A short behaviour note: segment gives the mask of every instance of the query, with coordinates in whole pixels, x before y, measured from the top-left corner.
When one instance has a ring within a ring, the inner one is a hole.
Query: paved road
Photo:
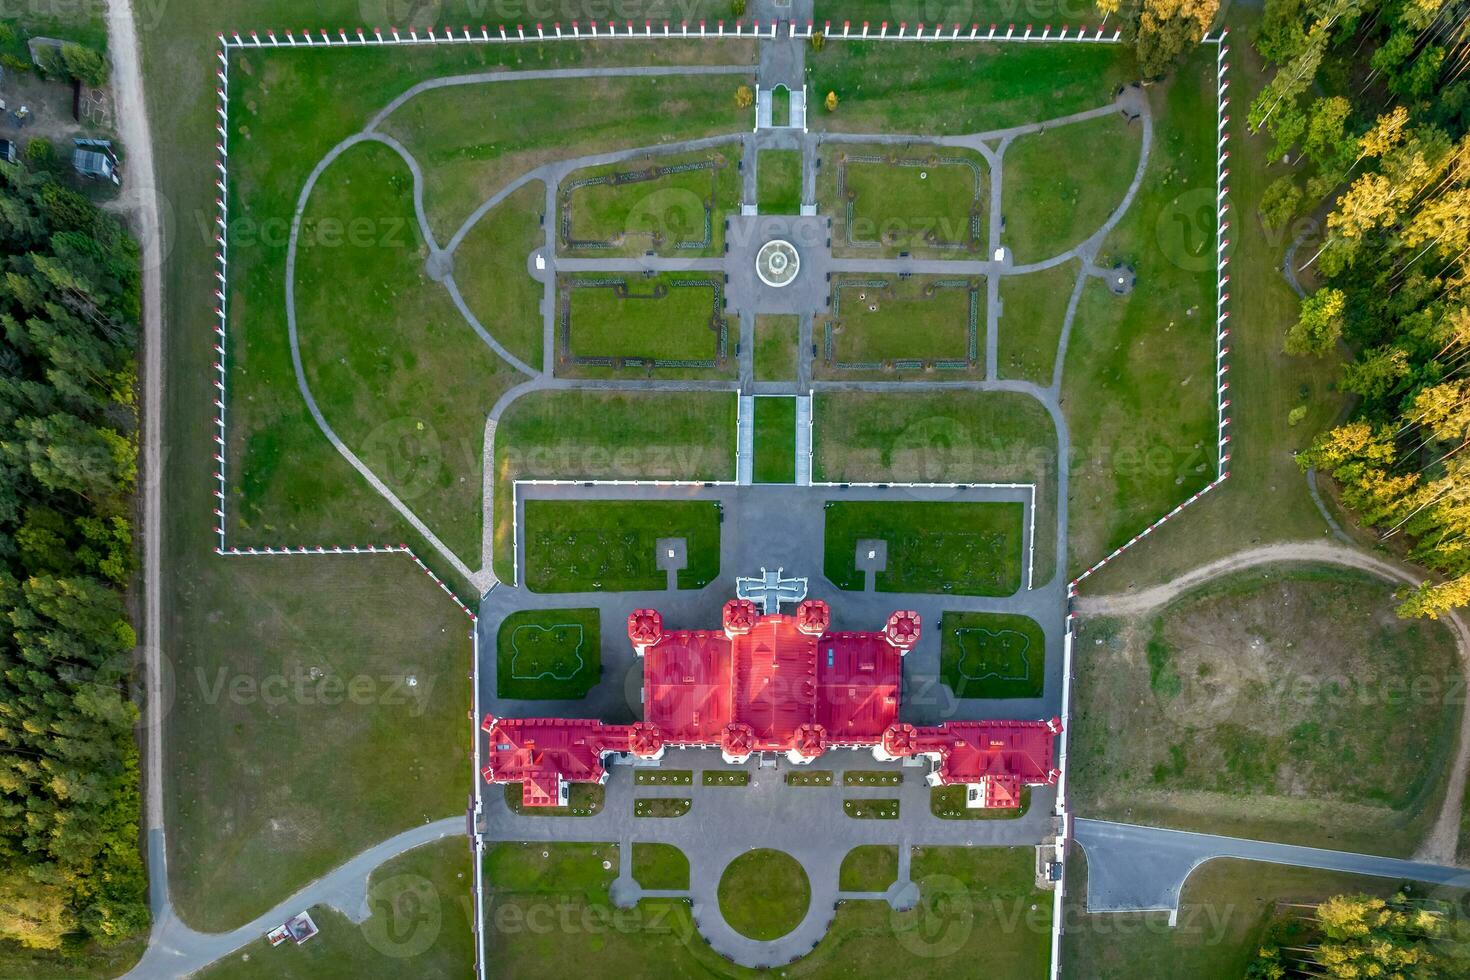
[[[453,817],[413,828],[363,851],[322,878],[308,884],[249,923],[229,932],[212,934],[195,931],[183,923],[168,906],[156,918],[144,958],[124,977],[148,980],[186,976],[263,937],[271,929],[314,905],[326,905],[337,909],[352,922],[361,923],[371,914],[368,904],[368,880],[373,871],[387,861],[417,847],[467,831],[465,817]]]
[[[1470,872],[1462,868],[1370,855],[1078,818],[1073,824],[1073,839],[1084,848],[1088,866],[1087,905],[1088,912],[1111,912],[1163,910],[1177,916],[1181,890],[1191,871],[1212,858],[1233,858],[1470,888]]]

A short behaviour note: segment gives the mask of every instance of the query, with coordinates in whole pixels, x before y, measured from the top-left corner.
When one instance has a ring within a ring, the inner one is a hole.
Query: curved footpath
[[[1076,598],[1073,609],[1081,615],[1140,615],[1164,605],[1181,595],[1226,574],[1270,564],[1305,562],[1328,564],[1360,570],[1389,580],[1417,586],[1423,579],[1399,564],[1341,544],[1324,541],[1280,542],[1248,549],[1202,565],[1164,584],[1133,592]],[[1470,767],[1470,698],[1462,710],[1459,739],[1440,812],[1430,832],[1415,854],[1416,860],[1451,865],[1456,859],[1467,772]],[[1463,675],[1470,681],[1470,631],[1458,612],[1445,617],[1455,636]]]

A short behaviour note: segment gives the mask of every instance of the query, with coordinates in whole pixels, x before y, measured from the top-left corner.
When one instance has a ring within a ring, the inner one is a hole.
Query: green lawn
[[[796,215],[800,213],[802,190],[802,158],[800,150],[760,150],[757,159],[757,191],[758,213],[765,214]]]
[[[636,256],[652,251],[661,255],[685,257],[714,256],[724,253],[724,224],[729,213],[738,211],[740,184],[738,147],[724,147],[691,154],[655,155],[571,173],[559,189],[558,246],[573,254],[592,250],[597,257]]]
[[[988,186],[983,156],[970,151],[921,145],[883,154],[878,147],[856,144],[838,145],[827,150],[818,183],[820,210],[833,216],[834,247],[839,255],[862,257],[896,256],[901,252],[926,257],[963,257],[982,249]]]
[[[782,127],[790,125],[790,91],[783,85],[778,85],[771,92],[771,126],[776,127]]]
[[[912,45],[878,41],[832,41],[819,52],[808,53],[809,91],[815,104],[834,90],[841,101],[836,113],[812,112],[810,125],[831,131],[906,133],[941,135],[993,130],[1060,116],[1108,104],[1119,86],[1134,79],[1137,74],[1130,45],[1032,45],[989,43],[926,46],[918,58]]]
[[[649,797],[634,799],[634,816],[644,818],[675,818],[687,815],[692,805],[692,798]]]
[[[661,768],[643,768],[635,770],[634,781],[635,785],[692,785],[692,770],[675,770],[665,769]]]
[[[308,57],[286,49],[249,50],[232,54],[230,121],[230,306],[227,470],[231,494],[225,509],[232,545],[423,542],[324,440],[297,391],[282,304],[287,233],[300,189],[314,165],[339,141],[357,131],[393,97],[423,78],[501,67],[539,69],[596,64],[702,63],[714,52],[741,63],[754,59],[754,45],[619,41],[542,46],[426,45],[420,48],[314,50]],[[177,214],[206,214],[215,201],[213,136],[216,115],[212,85],[197,85],[184,92],[167,86],[153,102],[159,145],[160,181]],[[158,28],[142,32],[148,74],[174,78],[183,64],[209,75],[220,11],[175,6],[158,14]],[[176,236],[165,283],[172,321],[182,324],[213,304],[213,238],[203,235]],[[410,474],[431,472],[432,451],[418,452],[419,421],[440,437],[444,461],[454,469],[477,467],[480,452],[469,445],[444,446],[439,419],[416,408],[380,434],[385,445],[407,444],[393,461]],[[327,214],[360,238],[413,241],[416,226],[401,209],[404,175],[395,170],[393,193],[374,196],[367,207]],[[179,405],[208,405],[215,394],[207,372],[215,357],[211,335],[170,337],[169,351],[180,355],[169,377],[199,379],[172,385]],[[354,388],[407,387],[446,350],[431,349],[415,371],[405,367],[405,356],[420,357],[423,337],[387,337],[382,360],[357,366],[406,376],[403,381],[368,373]],[[434,221],[441,243],[479,203],[532,162],[529,154],[498,157],[506,175],[475,189],[447,220]],[[170,420],[170,442],[179,460],[214,451],[209,418]],[[486,389],[500,383],[489,373],[480,373],[481,383],[464,386],[464,402],[448,409],[452,425],[482,412]],[[287,22],[300,8],[279,0],[257,0],[247,14],[257,22]],[[361,292],[348,312],[382,302],[391,288],[412,299],[400,275]],[[179,499],[209,499],[208,473],[186,476],[180,466]],[[580,152],[565,133],[542,126],[536,139],[560,142],[564,152]],[[359,11],[341,0],[325,0],[350,21]],[[585,89],[556,95],[548,87],[543,97],[585,99]],[[362,147],[338,163],[345,168],[372,148]],[[443,574],[445,565],[420,545],[419,552]],[[452,356],[476,360],[461,347],[450,347]],[[290,140],[261,138],[279,131],[295,134]],[[451,112],[450,125],[462,126],[459,113]],[[447,402],[442,392],[430,404]]]
[[[523,792],[522,783],[506,783],[504,790],[504,797],[507,807],[514,813],[525,816],[541,817],[594,817],[604,809],[605,791],[603,785],[592,783],[571,783],[569,788],[567,805],[554,807],[545,806],[523,807],[522,802]]]
[[[558,842],[554,844],[536,843],[500,843],[489,846],[484,856],[484,871],[487,889],[493,893],[508,891],[554,894],[596,893],[607,888],[618,877],[621,857],[618,846],[610,843],[574,843]]]
[[[642,392],[554,391],[533,393],[515,401],[501,417],[495,439],[495,572],[503,581],[515,581],[512,548],[512,483],[519,479],[554,479],[636,478],[696,480],[734,480],[734,452],[737,399],[727,392]]]
[[[785,781],[788,786],[805,787],[828,787],[833,785],[834,775],[831,770],[814,770],[802,771],[801,770],[786,772]]]
[[[1028,812],[1031,800],[1031,787],[1022,787],[1020,807],[1006,808],[968,807],[966,801],[967,786],[963,785],[932,786],[930,796],[930,809],[932,814],[941,819],[968,819],[993,820],[1018,819]]]
[[[862,798],[843,800],[843,809],[846,816],[856,819],[887,820],[897,820],[900,814],[900,799],[875,799]]]
[[[843,774],[843,786],[894,786],[901,785],[903,781],[903,774],[901,770],[888,770],[846,770]]]
[[[321,176],[307,208],[296,282],[298,329],[307,381],[327,420],[346,444],[471,568],[480,566],[483,477],[481,465],[485,415],[499,395],[523,377],[484,344],[454,307],[446,290],[426,277],[424,245],[417,236],[408,170],[397,156],[381,144],[367,143],[348,150]],[[352,231],[360,221],[376,221],[374,234],[358,236]],[[332,453],[323,439],[320,455]]]
[[[1042,696],[1045,676],[1045,635],[1040,625],[1028,617],[1009,614],[956,612],[946,611],[941,618],[941,678],[960,698],[1035,698]]]
[[[584,697],[598,683],[601,675],[599,614],[596,608],[520,610],[505,618],[497,633],[497,696],[505,698],[566,700]]]
[[[985,300],[983,279],[915,275],[907,279],[888,277],[859,278],[848,276],[832,280],[831,316],[818,323],[818,342],[823,345],[822,362],[825,370],[849,368],[871,371],[885,368],[918,372],[924,365],[918,362],[942,362],[962,370],[975,368],[983,363],[985,324]]]
[[[753,78],[739,75],[687,75],[679,77],[615,77],[549,79],[447,87],[422,92],[396,109],[379,128],[404,143],[425,169],[427,207],[435,230],[450,231],[499,186],[542,163],[614,150],[654,145],[664,141],[750,131],[754,110],[737,108],[733,95],[737,87]],[[739,52],[729,49],[702,53],[722,64],[741,64]],[[641,56],[629,54],[629,61],[657,62],[645,49]],[[567,46],[551,44],[550,51]]]
[[[997,368],[1001,377],[1030,381],[1046,387],[1052,383],[1065,316],[1079,270],[1079,263],[1073,260],[1039,272],[1001,278],[999,287],[1002,310],[997,326]]]
[[[734,787],[745,787],[749,785],[750,777],[749,772],[742,770],[706,770],[702,772],[701,781],[702,785],[707,786]]]
[[[1243,114],[1236,112],[1229,123],[1232,283],[1250,285],[1232,290],[1230,323],[1231,433],[1239,450],[1230,463],[1231,479],[1130,550],[1127,557],[1086,581],[1084,591],[1112,592],[1169,581],[1186,570],[1239,549],[1241,540],[1263,543],[1319,537],[1327,530],[1293,456],[1338,418],[1346,399],[1334,387],[1340,371],[1339,356],[1293,357],[1282,353],[1281,337],[1298,315],[1299,302],[1279,272],[1283,253],[1292,235],[1263,228],[1253,214],[1266,186],[1279,174],[1279,162],[1266,158],[1271,144],[1250,135]],[[1213,210],[1198,181],[1172,188],[1177,197],[1158,231],[1170,254],[1195,256],[1199,244],[1213,234]],[[1252,100],[1276,70],[1263,67],[1251,44],[1232,44],[1230,77],[1232,102],[1240,106]],[[1237,5],[1225,13],[1234,37],[1250,37],[1260,13]],[[1296,427],[1288,424],[1288,414],[1299,405],[1308,412]]]
[[[1137,269],[1138,285],[1127,297],[1115,296],[1100,278],[1085,283],[1070,339],[1061,389],[1074,449],[1070,485],[1070,571],[1074,575],[1112,551],[1212,480],[1216,472],[1215,293],[1212,222],[1209,236],[1194,236],[1189,252],[1158,232],[1185,208],[1211,207],[1214,199],[1214,53],[1200,49],[1165,83],[1148,90],[1155,107],[1154,141],[1144,185],[1129,211],[1103,246],[1096,264],[1105,267],[1121,261]]]
[[[1084,619],[1081,625],[1070,740],[1071,797],[1077,809],[1107,818],[1238,836],[1403,856],[1413,854],[1439,812],[1460,723],[1460,673],[1453,636],[1445,624],[1397,618],[1392,584],[1359,573],[1315,566],[1276,566],[1232,576],[1181,597],[1154,615],[1127,620]]]
[[[844,856],[839,872],[839,887],[841,891],[880,892],[890,887],[897,879],[899,853],[896,845],[863,845],[852,849]]]
[[[1044,407],[1032,397],[1017,392],[909,392],[899,396],[862,392],[818,393],[814,402],[814,480],[829,482],[1001,482],[1034,483],[1037,489],[1035,584],[1047,582],[1055,571],[1056,429]]]
[[[196,975],[204,980],[351,980],[364,977],[402,975],[451,977],[468,975],[475,957],[472,909],[472,855],[466,842],[457,836],[412,850],[380,866],[371,874],[367,893],[371,917],[357,925],[333,908],[317,905],[308,910],[321,932],[300,947],[289,942],[273,949],[263,936]]]
[[[545,236],[540,224],[545,211],[545,185],[532,180],[506,198],[471,227],[454,254],[454,280],[466,304],[488,333],[515,355],[535,369],[543,368],[544,322],[540,309],[544,288],[528,274],[528,256],[545,245]]]
[[[793,397],[760,396],[754,399],[754,479],[756,483],[791,483],[795,481],[796,403]]]
[[[1024,508],[1020,503],[904,501],[900,502],[830,501],[826,504],[824,572],[841,589],[862,590],[865,575],[855,567],[857,541],[876,538],[887,542],[887,567],[875,575],[877,591],[1006,596],[1020,590],[1026,540],[1022,522]]]
[[[774,940],[792,931],[805,917],[810,900],[810,883],[804,869],[795,859],[781,851],[762,848],[748,851],[733,860],[723,871],[718,890],[720,915],[733,930],[749,938],[764,941]]]
[[[666,574],[656,566],[656,541],[660,538],[684,537],[687,547],[687,566],[677,572],[679,589],[700,589],[719,575],[720,509],[717,502],[690,500],[629,501],[533,499],[525,502],[526,585],[535,592],[635,591],[665,588]]]
[[[1168,913],[1111,913],[1090,915],[1085,912],[1087,865],[1084,851],[1073,847],[1066,868],[1066,924],[1061,950],[1062,976],[1071,980],[1130,980],[1137,977],[1176,976],[1219,978],[1244,976],[1281,905],[1317,903],[1338,894],[1362,894],[1389,897],[1407,885],[1398,879],[1363,876],[1230,859],[1216,859],[1201,866],[1188,877],[1181,892],[1177,924],[1170,927]],[[1413,894],[1463,902],[1464,890],[1408,885]]]
[[[1035,886],[1035,848],[1027,847],[914,847],[912,852],[911,879],[920,886],[920,906],[907,916],[898,916],[897,930],[912,921],[918,934],[909,938],[924,945],[936,968],[962,971],[961,962],[984,962],[987,976],[1040,978],[1046,976],[1050,960],[1050,940],[1053,906],[1051,893]],[[909,945],[900,931],[899,942]]]
[[[1142,122],[1128,123],[1120,112],[1052,128],[1019,137],[1005,149],[1002,197],[1006,223],[1002,239],[1018,264],[1040,261],[1070,249],[1094,234],[1121,203],[1136,172],[1142,145]]]
[[[190,585],[178,619],[172,620],[175,671],[164,746],[171,897],[182,918],[193,927],[213,932],[237,927],[360,851],[412,826],[461,813],[470,784],[469,620],[404,556],[381,557],[339,556],[212,560],[230,575]]]
[[[616,275],[563,277],[559,283],[561,317],[570,319],[569,336],[560,339],[558,374],[582,366],[567,360],[594,358],[630,359],[642,362],[668,362],[670,367],[713,367],[724,363],[730,342],[722,305],[723,285],[715,275],[696,273],[664,273],[653,276]]]
[[[763,315],[756,318],[753,358],[754,375],[757,381],[794,381],[797,376],[798,364],[799,320],[798,316]]]
[[[632,848],[632,873],[636,882],[644,889],[659,890],[687,889],[690,885],[690,871],[688,859],[678,847],[666,844],[634,842]]]

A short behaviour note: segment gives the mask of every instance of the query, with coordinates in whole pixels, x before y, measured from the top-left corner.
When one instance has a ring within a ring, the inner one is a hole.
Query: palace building
[[[878,761],[927,758],[930,784],[967,784],[985,807],[1019,807],[1022,786],[1056,782],[1054,744],[1060,721],[958,721],[920,727],[899,721],[903,658],[920,639],[920,616],[914,611],[896,611],[879,632],[833,631],[827,603],[805,598],[791,615],[763,611],[748,597],[725,603],[721,630],[665,630],[657,610],[637,609],[628,618],[628,637],[644,665],[643,696],[644,720],[628,725],[608,725],[596,720],[484,718],[489,742],[483,776],[490,783],[521,783],[523,806],[565,806],[571,782],[605,782],[609,753],[658,760],[668,748],[719,748],[728,763],[742,763],[755,753],[784,755],[792,764],[807,764],[832,748],[869,749]]]

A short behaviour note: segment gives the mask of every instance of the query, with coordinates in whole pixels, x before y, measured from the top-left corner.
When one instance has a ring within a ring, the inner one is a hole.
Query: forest
[[[1261,198],[1258,218],[1271,229],[1306,228],[1310,247],[1288,251],[1288,260],[1307,294],[1282,343],[1290,355],[1347,357],[1338,387],[1352,398],[1349,415],[1319,437],[1298,462],[1332,477],[1345,506],[1390,549],[1431,571],[1435,577],[1401,594],[1400,615],[1435,617],[1470,600],[1470,441],[1470,111],[1470,2],[1430,0],[1269,0],[1253,42],[1276,72],[1248,109],[1252,138],[1271,140],[1270,155],[1280,173]]]
[[[147,885],[139,847],[140,791],[135,725],[139,714],[129,692],[136,641],[124,595],[134,570],[132,513],[137,474],[136,350],[139,307],[139,251],[121,223],[45,171],[0,162],[0,498],[0,888],[0,939],[61,954],[120,943],[148,927]]]

